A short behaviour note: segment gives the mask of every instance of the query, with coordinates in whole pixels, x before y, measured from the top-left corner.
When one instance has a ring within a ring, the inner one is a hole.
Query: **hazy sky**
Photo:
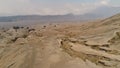
[[[48,15],[66,14],[68,13],[79,14],[83,14],[91,11],[99,7],[104,6],[120,6],[119,3],[120,5],[120,0],[0,0],[0,16],[5,15],[22,15],[33,14]]]

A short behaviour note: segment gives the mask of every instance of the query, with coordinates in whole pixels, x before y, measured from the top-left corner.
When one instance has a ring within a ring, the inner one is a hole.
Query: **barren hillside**
[[[10,29],[7,30],[3,29],[0,30],[0,68],[120,68],[120,14],[118,14],[116,15],[111,17],[104,20],[92,22],[80,23],[60,23],[62,24],[56,23],[48,24],[36,25],[30,28],[28,27],[14,27]]]

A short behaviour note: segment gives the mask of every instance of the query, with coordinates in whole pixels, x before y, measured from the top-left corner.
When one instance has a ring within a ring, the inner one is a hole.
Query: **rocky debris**
[[[30,32],[34,32],[36,30],[34,29],[29,29],[27,26],[26,28],[22,27],[17,27],[19,26],[15,27],[14,25],[14,27],[10,29],[5,31],[4,33],[3,30],[0,34],[0,37],[4,43],[10,43],[14,42],[19,38],[27,38],[27,36],[28,36]]]
[[[113,36],[112,39],[108,40],[109,43],[117,43],[118,42],[119,44],[120,40],[120,32],[115,32],[114,38]]]
[[[61,47],[64,51],[65,52],[69,54],[69,55],[73,57],[77,57],[85,61],[88,60],[100,66],[110,68],[108,67],[112,68],[110,67],[114,67],[118,65],[119,65],[120,61],[120,51],[116,49],[117,50],[115,50],[109,47],[111,46],[110,44],[102,43],[102,44],[101,46],[98,42],[98,45],[95,41],[94,43],[92,42],[86,43],[90,40],[88,40],[83,43],[80,42],[74,39],[72,39],[72,40],[68,38],[63,38],[65,39],[62,39],[61,43]],[[95,42],[95,46],[94,44]]]
[[[28,29],[24,27],[20,27],[16,26],[18,27],[14,27],[7,30],[1,30],[0,33],[0,68],[32,68],[33,65],[30,64],[33,64],[33,60],[34,56],[33,54],[34,50],[32,46],[29,44],[28,43],[27,36],[29,36],[29,33],[32,31],[36,31],[32,29]]]

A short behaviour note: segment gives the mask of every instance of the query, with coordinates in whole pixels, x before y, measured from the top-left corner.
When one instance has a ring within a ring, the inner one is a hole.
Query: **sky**
[[[92,11],[97,8],[102,7],[100,6],[118,7],[120,6],[120,0],[0,0],[0,16],[16,15],[35,15],[33,14],[38,15],[62,15],[70,13],[77,14],[83,14],[88,13]]]

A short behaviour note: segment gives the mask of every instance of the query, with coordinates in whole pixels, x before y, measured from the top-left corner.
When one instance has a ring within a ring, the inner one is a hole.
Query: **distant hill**
[[[12,16],[0,17],[0,22],[10,22],[25,21],[31,21],[35,22],[33,21],[42,22],[46,22],[61,21],[83,21],[88,20],[101,19],[109,17],[120,12],[120,7],[113,7],[103,6],[101,7],[100,7],[88,13],[81,15],[76,15],[69,13],[71,14],[61,15],[24,15]]]
[[[120,13],[119,13],[115,15],[110,17],[103,20],[102,21],[103,24],[105,25],[109,25],[113,24],[116,25],[120,25]]]

